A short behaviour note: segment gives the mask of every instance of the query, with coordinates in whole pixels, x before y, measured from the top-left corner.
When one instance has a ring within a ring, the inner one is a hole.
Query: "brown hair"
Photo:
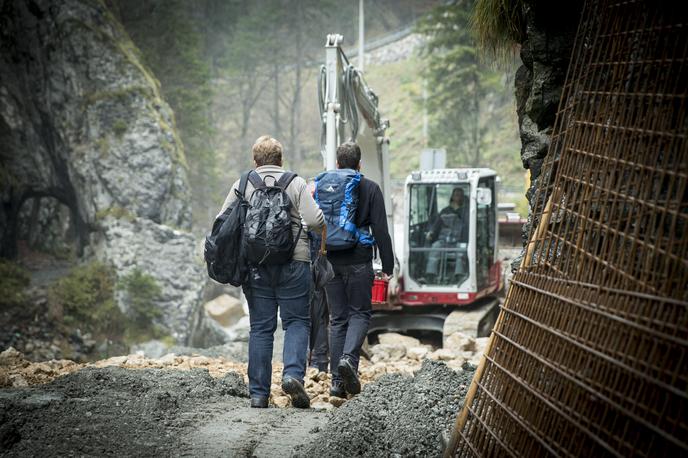
[[[361,158],[361,154],[360,147],[354,142],[345,142],[338,146],[336,153],[337,164],[340,169],[357,169],[359,166]]]
[[[282,154],[283,148],[281,143],[275,139],[267,135],[263,135],[256,140],[252,148],[253,158],[257,166],[270,165],[282,166]]]

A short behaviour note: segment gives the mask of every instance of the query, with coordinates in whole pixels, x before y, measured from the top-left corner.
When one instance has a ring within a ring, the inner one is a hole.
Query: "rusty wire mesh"
[[[688,18],[681,2],[589,0],[584,7],[549,150],[538,187],[534,209],[539,225],[532,230],[527,255],[513,282],[454,434],[458,456],[523,456],[558,455],[581,456],[686,456],[688,449],[688,129],[686,99],[688,92]]]

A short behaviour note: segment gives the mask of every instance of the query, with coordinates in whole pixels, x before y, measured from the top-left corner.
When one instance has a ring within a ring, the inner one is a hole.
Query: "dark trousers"
[[[250,396],[269,396],[271,384],[274,335],[277,325],[277,316],[278,308],[285,333],[283,355],[284,368],[283,376],[290,376],[303,383],[305,372],[308,349],[310,325],[309,308],[309,298],[312,280],[309,263],[293,260],[286,265],[251,267],[248,285],[243,289],[248,300],[250,325],[249,342],[249,360],[248,367]]]
[[[374,276],[371,262],[365,264],[341,265],[333,265],[335,276],[326,286],[327,294],[330,310],[330,335],[331,371],[333,380],[341,380],[337,367],[341,356],[347,356],[358,370],[360,349],[367,335],[372,311],[371,302],[371,295]]]
[[[329,363],[329,347],[328,343],[329,329],[329,315],[326,295],[325,291],[314,291],[311,303],[311,353],[310,366],[318,368],[318,370],[327,372]]]

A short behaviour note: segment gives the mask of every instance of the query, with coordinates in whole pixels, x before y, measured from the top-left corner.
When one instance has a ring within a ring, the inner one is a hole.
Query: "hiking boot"
[[[297,408],[310,408],[310,400],[301,382],[292,377],[283,377],[282,386],[283,391],[291,397],[292,405]]]
[[[267,408],[268,406],[268,398],[264,396],[252,396],[250,400],[250,407],[253,408]]]
[[[342,357],[338,365],[338,370],[339,374],[343,380],[344,387],[346,391],[350,394],[356,394],[360,393],[361,387],[358,377],[357,372],[352,363],[347,357]]]
[[[318,372],[323,372],[327,373],[328,371],[328,363],[326,362],[324,363],[314,363],[309,366],[310,368],[314,368],[318,370]]]
[[[332,396],[340,398],[346,398],[346,392],[343,383],[340,381],[332,381],[332,383],[329,394]]]

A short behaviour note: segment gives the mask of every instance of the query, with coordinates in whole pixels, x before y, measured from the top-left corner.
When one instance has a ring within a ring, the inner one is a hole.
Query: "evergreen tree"
[[[470,26],[471,16],[475,1],[471,0],[458,0],[432,9],[430,14],[419,22],[418,30],[428,37],[425,50],[425,60],[427,64],[424,74],[428,88],[427,110],[432,114],[430,118],[430,146],[447,148],[450,165],[485,166],[483,153],[485,137],[492,121],[487,113],[486,106],[491,100],[490,95],[501,90],[500,83],[501,75],[480,61]]]

